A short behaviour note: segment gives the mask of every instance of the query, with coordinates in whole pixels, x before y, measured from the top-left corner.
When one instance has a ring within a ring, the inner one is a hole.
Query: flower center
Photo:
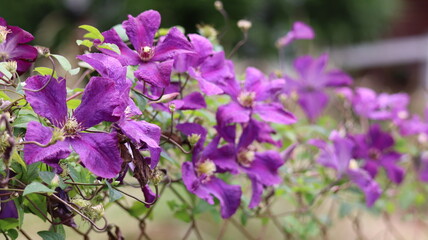
[[[256,97],[256,93],[255,92],[251,92],[243,91],[243,93],[242,91],[238,97],[238,102],[244,107],[253,107],[255,98]]]
[[[154,55],[154,50],[153,48],[148,46],[143,46],[145,47],[142,47],[139,54],[140,58],[144,61],[149,61]]]
[[[216,166],[213,161],[212,161],[208,159],[201,163],[197,164],[196,168],[196,172],[197,172],[199,176],[203,175],[207,176],[208,179],[213,175],[216,170]]]
[[[5,69],[11,73],[13,74],[16,73],[17,67],[17,62],[15,61],[6,61],[4,64]]]
[[[80,129],[80,125],[74,117],[70,117],[72,118],[69,118],[65,124],[64,123],[63,130],[66,136],[75,136]]]
[[[369,150],[369,154],[368,152],[369,157],[373,160],[377,160],[381,157],[381,153],[378,149],[372,148],[370,149]]]
[[[8,30],[6,26],[0,26],[0,44],[1,44],[6,40],[7,36],[7,34],[11,33],[11,31],[9,28]]]
[[[250,167],[252,162],[255,160],[255,151],[247,149],[246,149],[239,151],[239,152],[237,156],[237,160],[239,164],[245,167]]]

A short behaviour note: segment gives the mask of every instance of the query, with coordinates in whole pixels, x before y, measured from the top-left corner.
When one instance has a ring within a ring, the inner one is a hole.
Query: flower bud
[[[242,19],[237,22],[237,26],[244,32],[247,32],[252,26],[252,25],[251,21],[245,20],[246,19]]]
[[[212,40],[216,39],[218,34],[215,28],[209,25],[197,25],[199,32],[201,35],[211,40]]]
[[[4,63],[4,65],[5,69],[11,73],[12,74],[16,73],[17,69],[17,62],[15,61],[8,61]]]
[[[39,55],[46,57],[48,57],[50,55],[50,51],[49,48],[41,46],[35,46],[36,50],[37,50]]]
[[[82,199],[83,198],[74,198],[76,199],[72,199],[71,202],[72,203],[79,207],[79,208],[83,209],[88,207],[89,205],[90,207],[90,201]]]
[[[150,180],[151,180],[154,185],[158,185],[164,178],[165,177],[165,173],[157,168],[155,168],[152,173],[151,176]]]
[[[223,10],[223,3],[220,1],[216,1],[215,0],[214,5],[216,9],[216,10],[221,11]]]
[[[175,112],[176,108],[176,105],[174,103],[170,103],[169,105],[169,109],[171,112]]]
[[[104,215],[104,208],[102,204],[98,204],[98,205],[93,206],[87,211],[88,213],[88,218],[89,216],[92,220],[97,221],[101,219]]]
[[[59,186],[60,180],[59,176],[56,174],[55,175],[51,181],[50,184],[51,186],[55,187]]]

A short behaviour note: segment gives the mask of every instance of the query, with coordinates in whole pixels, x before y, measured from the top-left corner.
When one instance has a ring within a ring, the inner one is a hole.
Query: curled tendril
[[[52,67],[52,74],[51,74],[49,79],[41,88],[37,89],[36,90],[27,88],[22,88],[26,91],[35,92],[43,91],[42,90],[46,88],[53,78],[55,71],[55,63],[52,57],[50,56],[48,56],[49,60],[51,61]]]

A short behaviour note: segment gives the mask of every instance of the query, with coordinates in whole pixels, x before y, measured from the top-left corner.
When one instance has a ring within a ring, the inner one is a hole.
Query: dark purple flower
[[[122,53],[118,54],[110,50],[100,49],[101,51],[118,59],[124,66],[131,65],[137,65],[140,67],[134,73],[135,77],[140,80],[147,82],[154,86],[163,88],[169,85],[171,73],[175,56],[180,53],[191,52],[192,47],[184,35],[176,28],[172,28],[164,38],[160,38],[156,45],[154,40],[156,32],[159,28],[161,19],[160,15],[157,11],[149,10],[142,13],[136,17],[128,16],[128,20],[124,21],[122,25],[126,31],[128,37],[133,46],[134,50],[131,49],[123,42],[114,29],[109,30],[103,33],[105,43],[112,43],[117,45]]]
[[[233,141],[221,147],[215,151],[216,157],[212,159],[221,171],[227,171],[236,174],[241,172],[247,174],[252,183],[252,187],[253,191],[251,201],[249,205],[250,208],[256,207],[260,202],[264,187],[278,184],[281,182],[281,178],[278,173],[278,169],[285,163],[285,161],[278,152],[272,150],[263,152],[257,152],[251,144],[255,141],[264,142],[269,142],[273,141],[270,137],[266,138],[266,133],[258,134],[257,129],[260,123],[253,120],[251,120],[246,127],[245,127],[237,145]]]
[[[326,69],[329,55],[325,54],[317,58],[313,58],[310,56],[306,56],[300,57],[294,62],[294,66],[299,76],[295,79],[287,77],[285,88],[286,92],[290,93],[294,91],[298,93],[299,98],[298,102],[310,120],[313,121],[319,116],[327,105],[329,100],[328,96],[325,92],[326,88],[331,87],[337,87],[349,85],[352,83],[352,79],[345,73],[337,69],[327,71]]]
[[[384,168],[389,179],[395,183],[401,183],[404,177],[404,170],[396,164],[401,158],[401,154],[393,150],[395,142],[392,136],[386,132],[382,131],[379,125],[372,125],[367,134],[362,134],[353,136],[356,146],[354,152],[354,158],[364,160],[364,169],[368,171],[372,177],[376,176],[380,167]]]
[[[337,132],[333,132],[330,139],[334,144],[329,144],[322,140],[314,139],[309,141],[309,144],[313,145],[319,148],[320,152],[317,158],[317,162],[325,166],[336,170],[338,175],[337,178],[339,179],[346,175],[355,184],[363,191],[366,197],[366,206],[371,207],[381,194],[382,191],[377,183],[370,175],[367,171],[359,167],[356,161],[352,159],[352,155],[355,145],[353,141],[345,137],[341,137]]]
[[[121,132],[129,138],[138,149],[148,149],[151,154],[151,167],[154,168],[157,164],[159,160],[161,151],[159,144],[161,132],[160,127],[142,120],[138,121],[132,119],[133,116],[140,115],[141,111],[136,107],[134,101],[129,97],[130,89],[132,84],[130,80],[126,78],[126,67],[121,66],[120,62],[115,58],[103,54],[95,53],[78,56],[78,58],[90,64],[104,78],[112,79],[115,83],[116,89],[119,94],[119,98],[117,100],[120,106],[114,110],[114,115],[120,117],[120,120],[115,124],[120,128]]]
[[[0,17],[0,62],[13,61],[17,62],[17,67],[16,71],[21,74],[27,71],[35,60],[37,56],[37,50],[33,47],[26,44],[34,39],[34,38],[31,34],[20,28],[15,26],[9,26],[5,20]]]
[[[218,123],[221,125],[226,125],[232,123],[245,123],[249,122],[253,113],[258,114],[263,121],[285,124],[291,124],[296,122],[296,118],[292,113],[285,110],[280,103],[272,102],[266,102],[271,98],[273,93],[280,88],[281,84],[278,84],[274,81],[269,81],[262,72],[255,68],[249,67],[246,71],[246,80],[244,86],[239,90],[230,94],[233,101],[226,105],[219,107],[216,115]]]
[[[65,79],[52,79],[46,87],[37,92],[26,90],[26,98],[36,113],[41,116],[46,117],[55,128],[46,127],[39,123],[33,121],[28,123],[27,132],[25,137],[26,141],[35,141],[41,144],[48,144],[54,135],[57,139],[56,143],[47,147],[43,148],[35,144],[26,144],[24,148],[24,157],[27,164],[31,164],[35,162],[42,161],[51,165],[56,166],[59,159],[65,158],[71,153],[70,144],[80,156],[81,162],[92,172],[98,176],[106,178],[111,178],[115,176],[119,173],[122,161],[119,152],[115,133],[93,133],[83,132],[87,129],[103,121],[115,122],[120,118],[113,115],[114,110],[119,106],[118,99],[119,95],[115,88],[115,82],[109,78],[97,77],[93,77],[88,84],[82,97],[82,101],[79,107],[69,117],[67,112],[66,97],[66,86]],[[34,76],[26,79],[27,89],[41,89],[49,80],[51,76]]]
[[[288,32],[285,36],[282,37],[277,40],[276,45],[279,48],[285,47],[295,40],[302,39],[313,39],[315,36],[313,29],[309,26],[302,22],[295,22],[293,25],[292,30]]]
[[[182,176],[184,184],[189,191],[210,204],[214,204],[214,201],[213,197],[215,197],[220,201],[222,218],[229,218],[235,213],[239,206],[242,192],[240,187],[236,185],[229,185],[215,176],[217,169],[215,162],[216,162],[216,158],[220,157],[216,149],[219,139],[217,136],[205,149],[203,145],[204,144],[207,132],[203,127],[197,124],[190,123],[178,124],[176,128],[189,137],[195,136],[199,136],[199,139],[193,148],[192,162],[185,162],[182,166]]]
[[[1,201],[0,206],[0,219],[13,218],[17,219],[18,217],[18,212],[15,204],[13,200],[10,199],[10,195],[5,196],[2,194],[8,193],[5,191],[0,191],[0,195],[1,193],[2,195],[0,198]]]

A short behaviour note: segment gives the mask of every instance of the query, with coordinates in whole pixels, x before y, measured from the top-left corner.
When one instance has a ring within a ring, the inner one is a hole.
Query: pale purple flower
[[[326,70],[328,59],[328,54],[324,54],[317,58],[313,58],[310,56],[303,56],[296,59],[294,63],[294,67],[298,74],[296,78],[287,77],[286,85],[284,90],[289,93],[293,92],[297,92],[299,98],[298,102],[309,119],[313,121],[318,118],[327,105],[329,98],[325,91],[330,87],[339,87],[352,84],[352,79],[346,74],[338,69]]]
[[[367,171],[359,167],[356,161],[352,159],[352,154],[354,150],[355,144],[351,139],[339,136],[338,132],[333,132],[330,138],[332,145],[322,140],[316,139],[309,140],[309,144],[313,145],[319,148],[320,152],[317,158],[317,162],[325,166],[333,169],[337,171],[337,178],[340,179],[346,176],[364,192],[366,199],[366,206],[371,207],[381,194],[381,190],[378,184]]]
[[[221,125],[226,125],[232,123],[246,123],[250,121],[253,113],[258,115],[263,121],[285,124],[291,124],[296,122],[295,116],[290,112],[284,109],[282,105],[276,102],[268,101],[271,99],[274,92],[282,87],[282,80],[277,80],[269,81],[262,72],[255,68],[249,67],[246,71],[246,80],[243,87],[234,91],[230,91],[230,95],[232,99],[230,103],[219,107],[216,115],[218,123]]]
[[[409,114],[407,108],[409,101],[409,96],[403,93],[391,94],[384,93],[378,94],[371,89],[361,87],[356,89],[353,95],[352,100],[352,104],[355,112],[359,115],[375,120],[391,120],[397,123],[407,118]]]
[[[276,45],[279,48],[285,47],[295,40],[302,39],[313,39],[315,36],[313,29],[309,26],[302,22],[295,22],[293,25],[292,30],[288,32],[285,36],[282,37],[277,40]]]
[[[133,47],[133,50],[124,43],[114,29],[109,30],[103,33],[105,43],[112,43],[117,45],[122,53],[118,54],[110,50],[104,49],[99,49],[103,52],[118,59],[123,66],[132,65],[139,65],[138,69],[134,73],[135,77],[140,80],[148,83],[154,86],[163,88],[169,85],[171,72],[173,67],[174,58],[177,54],[182,53],[191,52],[192,47],[184,35],[174,26],[164,38],[160,38],[155,44],[155,35],[160,26],[161,17],[157,11],[149,10],[140,14],[136,17],[129,15],[127,20],[122,24]]]
[[[93,77],[88,84],[82,97],[82,102],[72,114],[68,116],[66,101],[66,84],[63,78],[58,79],[52,78],[46,87],[37,92],[26,90],[26,98],[35,112],[39,115],[47,118],[54,127],[46,127],[39,123],[33,121],[28,123],[27,130],[25,137],[25,141],[35,141],[41,144],[48,144],[54,134],[60,132],[65,141],[58,141],[54,144],[43,148],[34,144],[26,144],[24,148],[24,158],[27,164],[31,164],[35,162],[42,161],[56,167],[59,160],[67,157],[71,153],[70,144],[79,155],[81,162],[92,172],[98,176],[106,178],[111,178],[117,175],[120,171],[122,160],[119,153],[118,144],[115,133],[93,133],[85,132],[85,130],[103,121],[115,122],[120,118],[113,115],[114,110],[121,104],[117,101],[119,95],[115,88],[115,82],[109,78],[97,77]],[[49,80],[51,76],[34,76],[26,79],[27,89],[41,89]]]

